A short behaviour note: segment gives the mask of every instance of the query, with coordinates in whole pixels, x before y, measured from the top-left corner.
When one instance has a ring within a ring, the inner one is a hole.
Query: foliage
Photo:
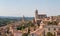
[[[28,33],[23,33],[23,35],[21,36],[28,36]]]
[[[51,22],[48,22],[48,25],[55,25],[59,24],[55,21]]]
[[[21,30],[25,29],[25,26],[19,26],[18,25],[17,30]]]
[[[21,25],[17,27],[17,30],[21,30],[31,26],[32,28],[34,25],[30,20],[29,22]]]
[[[15,22],[16,20],[16,19],[4,18],[0,18],[0,27],[3,26],[4,26],[11,23],[11,22]]]
[[[27,24],[32,27],[34,26],[34,25],[30,20]]]
[[[37,24],[39,28],[40,25],[41,24]]]
[[[49,32],[48,31],[46,36],[55,36],[51,33]]]
[[[30,32],[30,28],[28,28],[28,35]]]
[[[55,32],[54,31],[54,36],[56,36]]]

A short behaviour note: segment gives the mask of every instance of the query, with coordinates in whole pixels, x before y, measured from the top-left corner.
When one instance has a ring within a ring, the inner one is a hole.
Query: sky
[[[35,10],[37,9],[40,15],[42,13],[49,15],[47,16],[53,16],[60,15],[60,0],[0,0],[0,16],[9,16],[20,17],[24,15],[24,16],[29,17],[33,17],[35,14]]]

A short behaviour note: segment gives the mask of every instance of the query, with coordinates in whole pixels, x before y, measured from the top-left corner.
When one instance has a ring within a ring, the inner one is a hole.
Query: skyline
[[[49,16],[60,15],[60,0],[0,0],[0,16],[17,16],[15,17],[19,16],[19,17],[24,15],[24,16],[28,17],[36,15],[35,14],[35,10],[37,9],[39,14],[42,13],[44,13],[48,15]],[[28,13],[28,14],[27,15],[27,13]]]

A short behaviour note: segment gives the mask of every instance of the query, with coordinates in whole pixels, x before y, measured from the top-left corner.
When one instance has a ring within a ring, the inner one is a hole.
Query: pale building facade
[[[59,33],[60,29],[60,26],[54,25],[47,25],[45,26],[44,27],[44,35],[46,36],[47,33],[50,32],[54,35],[55,33],[55,36],[60,36],[60,31]]]

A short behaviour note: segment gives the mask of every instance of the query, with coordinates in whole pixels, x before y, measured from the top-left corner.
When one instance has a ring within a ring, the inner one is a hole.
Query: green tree
[[[55,36],[51,33],[49,32],[48,31],[46,36]]]
[[[37,24],[39,28],[40,25],[41,24]]]
[[[34,26],[34,25],[30,20],[27,24],[32,27]]]
[[[30,32],[30,26],[28,29],[28,35]]]
[[[18,25],[17,30],[21,30],[25,29],[25,26],[19,26]]]
[[[28,33],[23,33],[22,36],[28,36]]]
[[[55,32],[54,31],[54,36],[56,36]]]
[[[51,25],[57,25],[58,24],[57,21],[51,21],[53,22],[49,22],[46,24]]]

